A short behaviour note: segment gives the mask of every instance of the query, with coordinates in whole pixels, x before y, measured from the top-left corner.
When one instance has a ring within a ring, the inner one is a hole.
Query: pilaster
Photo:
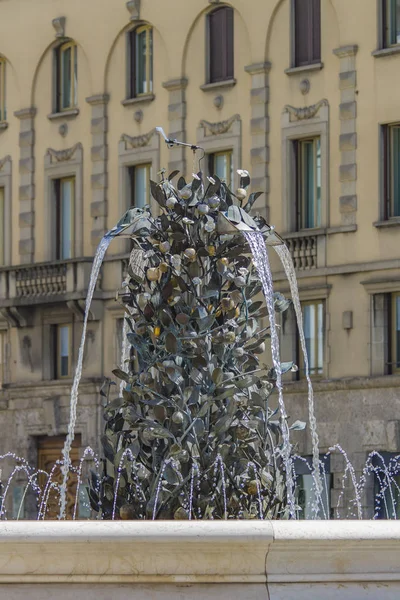
[[[91,121],[91,133],[92,137],[91,158],[92,167],[91,182],[92,197],[91,200],[91,214],[92,220],[91,241],[94,251],[103,236],[107,228],[107,215],[108,211],[107,200],[108,189],[107,170],[107,134],[108,130],[107,105],[110,97],[106,94],[100,94],[85,98],[92,108]]]
[[[337,48],[332,52],[340,59],[339,74],[339,87],[341,96],[339,110],[340,127],[339,146],[341,154],[341,163],[339,169],[339,178],[341,185],[341,195],[339,201],[339,207],[342,225],[356,225],[357,201],[356,185],[357,179],[357,167],[356,154],[357,144],[357,90],[356,56],[358,49],[358,45],[350,45]]]
[[[179,141],[186,142],[186,107],[185,92],[188,82],[186,78],[165,81],[162,85],[169,93],[168,112],[169,128],[168,137]],[[169,150],[169,160],[168,167],[170,172],[174,170],[179,170],[182,175],[186,174],[186,169],[185,148],[181,146],[175,146]]]
[[[256,204],[256,206],[268,221],[269,215],[269,176],[268,172],[269,158],[269,74],[271,65],[268,61],[261,63],[255,63],[245,67],[246,72],[250,73],[251,79],[250,99],[251,109],[251,121],[250,125],[251,141],[250,160],[252,184],[252,191],[260,191],[265,193]]]
[[[21,264],[28,264],[34,262],[34,201],[35,197],[34,176],[34,119],[36,114],[36,110],[33,106],[13,113],[20,121],[19,147],[20,149],[19,172],[19,253]]]

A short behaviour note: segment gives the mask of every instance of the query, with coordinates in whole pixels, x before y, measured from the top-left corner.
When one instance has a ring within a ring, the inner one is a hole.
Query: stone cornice
[[[163,82],[162,86],[169,91],[182,90],[186,89],[186,88],[188,84],[188,79],[186,78],[181,78],[179,79],[175,79]]]
[[[244,67],[245,71],[252,75],[264,73],[269,73],[271,69],[271,63],[267,61],[267,62],[254,63],[246,66]]]
[[[36,112],[37,112],[35,107],[28,107],[14,112],[14,116],[19,119],[24,119],[33,118],[36,116]]]
[[[358,51],[358,45],[346,45],[337,48],[333,50],[333,54],[334,54],[340,58],[342,58],[356,55]]]

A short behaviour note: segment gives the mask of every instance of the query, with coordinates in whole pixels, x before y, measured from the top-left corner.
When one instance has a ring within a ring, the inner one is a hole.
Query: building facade
[[[252,191],[263,191],[255,206],[286,239],[296,267],[314,390],[321,455],[336,443],[344,447],[359,475],[370,451],[382,452],[386,461],[400,450],[400,79],[400,3],[392,0],[352,0],[351,5],[341,0],[233,0],[230,4],[212,0],[139,0],[94,2],[37,0],[29,3],[0,0],[0,452],[14,451],[36,465],[46,464],[67,431],[71,382],[79,344],[92,258],[100,238],[132,204],[142,206],[149,201],[149,178],[157,180],[162,167],[189,175],[198,168],[198,157],[179,146],[169,150],[154,128],[161,125],[170,137],[200,145],[206,153],[200,167],[237,185],[236,169],[246,167],[252,174]],[[81,446],[97,449],[102,427],[101,383],[120,362],[122,307],[115,299],[129,258],[127,242],[115,240],[108,251],[91,309],[80,394],[76,432]],[[281,324],[282,357],[299,363],[299,371],[284,382],[288,414],[307,421],[307,391],[293,315],[289,314]],[[340,515],[353,492],[340,492],[350,479],[342,454],[330,456],[330,508]],[[312,454],[309,430],[293,433],[299,454]],[[287,294],[289,288],[277,258],[272,258],[277,289]],[[367,515],[373,515],[373,480],[361,498]],[[14,476],[16,500],[27,480],[22,470]]]

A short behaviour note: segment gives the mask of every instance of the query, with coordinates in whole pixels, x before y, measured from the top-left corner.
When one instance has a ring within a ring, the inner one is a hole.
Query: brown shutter
[[[229,79],[233,78],[234,74],[234,44],[233,9],[229,8],[225,8],[226,22],[226,69],[225,78]]]
[[[320,0],[294,0],[294,6],[295,36],[295,66],[303,66],[320,60],[321,48],[321,23]]]
[[[209,83],[222,81],[233,77],[233,9],[225,7],[220,7],[208,15],[209,37]]]
[[[312,39],[312,53],[310,62],[319,62],[321,58],[321,9],[320,0],[312,0],[313,4],[312,17],[312,29],[311,33]]]

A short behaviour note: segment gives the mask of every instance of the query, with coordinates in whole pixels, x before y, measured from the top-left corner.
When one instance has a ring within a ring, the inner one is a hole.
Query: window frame
[[[313,67],[313,65],[320,65],[322,60],[322,25],[321,4],[320,0],[306,0],[309,2],[319,1],[319,54],[318,58],[310,58],[310,52],[313,56],[315,51],[314,44],[314,7],[312,7],[312,23],[308,32],[310,37],[310,31],[312,32],[311,41],[309,36],[308,41],[308,48],[307,48],[309,57],[307,61],[298,61],[297,39],[296,4],[296,0],[291,0],[291,28],[292,32],[291,39],[291,68],[302,68]]]
[[[148,23],[139,25],[127,32],[128,40],[128,58],[127,99],[132,99],[150,96],[153,94],[154,86],[154,44],[153,27]],[[145,65],[146,82],[148,82],[148,90],[144,92],[138,92],[137,44],[138,35],[146,31],[146,42]],[[150,60],[147,59],[150,54]]]
[[[396,327],[397,317],[400,319],[400,306],[399,309],[399,315],[397,315],[396,302],[397,298],[400,298],[400,292],[392,292],[389,296],[387,304],[388,316],[388,374],[400,374],[400,346],[397,353]]]
[[[53,197],[55,204],[55,212],[54,210],[56,224],[55,231],[55,260],[69,260],[75,257],[75,209],[76,187],[76,179],[75,175],[70,175],[52,179],[53,187]],[[66,257],[62,256],[62,248],[63,244],[62,235],[62,211],[60,206],[62,199],[62,183],[71,182],[72,196],[70,210],[70,225],[71,229],[70,250],[70,256]]]
[[[315,234],[319,231],[323,232],[325,228],[329,228],[329,214],[330,192],[329,178],[330,172],[329,109],[329,104],[325,100],[319,107],[315,115],[308,119],[300,118],[290,112],[290,107],[286,107],[281,119],[282,147],[282,230],[283,235],[297,232],[297,222],[296,207],[293,201],[296,191],[296,181],[294,176],[296,165],[293,141],[307,138],[320,137],[321,151],[321,224],[320,228],[310,229],[310,235]],[[320,266],[324,266],[326,261],[326,251],[325,246],[318,250],[318,262]]]
[[[229,176],[230,180],[225,182],[228,188],[230,189],[232,185],[233,175],[234,171],[233,170],[233,148],[224,150],[220,150],[216,152],[210,153],[207,154],[208,170],[208,174],[211,176],[216,175],[215,168],[215,161],[216,157],[221,156],[228,156],[228,168]]]
[[[142,168],[146,168],[147,184],[147,198],[145,204],[150,205],[151,201],[150,184],[152,168],[152,162],[146,162],[142,163],[137,163],[130,165],[126,165],[126,170],[127,184],[126,182],[127,200],[130,198],[134,201],[135,192],[136,170]],[[132,207],[136,207],[136,204],[126,202],[127,210]]]
[[[0,391],[6,382],[6,366],[7,344],[7,329],[0,329]]]
[[[53,340],[54,356],[53,375],[53,379],[58,380],[69,379],[72,375],[72,362],[73,340],[73,323],[62,323],[60,324],[53,325],[53,334],[52,336]],[[68,329],[68,373],[65,375],[61,375],[62,370],[61,367],[61,334],[60,336],[61,329]]]
[[[5,227],[6,193],[6,188],[0,183],[0,267],[5,265],[5,260],[6,250],[5,245],[6,241],[5,236]]]
[[[0,123],[5,123],[7,118],[6,103],[6,61],[4,57],[0,56]]]
[[[304,329],[304,307],[313,305],[317,306],[322,304],[322,373],[318,373],[312,372],[310,361],[310,356],[308,356],[309,370],[309,375],[313,380],[325,378],[326,372],[326,307],[324,299],[314,299],[310,300],[305,300],[301,301],[302,314],[303,320],[303,331]],[[300,337],[298,331],[296,331],[296,351],[297,357],[296,364],[298,365],[297,378],[301,380],[306,379],[304,359],[300,343]],[[315,310],[315,330],[318,333],[318,310]],[[317,342],[314,353],[318,359],[319,351],[318,335],[316,337]]]
[[[320,195],[318,203],[318,166],[317,162],[318,152],[318,148],[317,143],[319,143],[320,159],[320,169],[322,172],[321,141],[321,136],[314,136],[297,139],[292,141],[294,145],[293,151],[295,155],[296,166],[295,171],[296,183],[295,187],[296,219],[296,227],[297,231],[317,229],[322,226],[322,206],[323,202],[322,193],[322,181],[320,187]],[[305,171],[304,167],[306,162],[305,155],[305,144],[309,144],[311,141],[313,145],[313,173],[314,177],[313,186],[314,205],[313,210],[313,226],[306,226],[308,210],[307,204],[305,200],[306,192]]]
[[[235,39],[234,8],[224,5],[216,8],[207,13],[206,18],[206,78],[207,84],[216,84],[234,80],[235,70],[235,58],[234,45]],[[226,54],[222,57],[224,70],[224,75],[220,78],[213,78],[211,70],[212,56],[213,56],[212,47],[211,21],[212,15],[225,10],[227,16],[228,12],[232,15],[231,26],[231,48],[228,48],[228,43],[229,35],[227,27],[227,18],[225,17],[224,25],[225,31],[225,40],[227,48]],[[230,50],[232,54],[231,59],[231,67],[232,71],[230,75],[229,71],[229,66],[228,53]]]
[[[381,165],[382,181],[381,218],[388,221],[400,218],[400,197],[398,201],[398,214],[395,214],[394,199],[394,180],[393,175],[394,171],[393,164],[394,155],[393,146],[393,136],[392,132],[395,128],[399,130],[400,137],[400,122],[395,122],[381,125],[381,141],[382,139]],[[400,150],[398,154],[399,160],[399,190],[400,188]]]
[[[331,470],[331,464],[330,455],[319,454],[319,459],[324,468],[323,473],[320,467],[321,480],[324,475],[329,478],[329,484],[326,489],[327,493],[327,497],[326,498],[327,504],[324,508],[327,512],[326,517],[329,519],[333,518],[333,514],[334,510],[332,506],[332,493],[334,480],[332,471]],[[299,501],[298,494],[299,488],[298,479],[304,475],[313,477],[312,476],[313,469],[312,464],[313,459],[312,455],[295,456],[293,461],[295,474],[295,485],[296,505]],[[324,519],[324,514],[320,505],[320,510],[319,514],[321,519]],[[305,516],[297,515],[297,519],[301,520],[305,520]],[[325,488],[322,489],[325,493]]]
[[[55,110],[60,113],[72,110],[76,108],[78,104],[77,92],[78,88],[78,58],[77,45],[72,39],[64,42],[55,49]],[[63,82],[63,54],[71,48],[70,82],[69,101],[68,106],[63,106],[64,89]]]
[[[391,0],[380,0],[380,32],[381,42],[380,46],[385,49],[395,48],[400,46],[400,42],[395,42],[393,43],[388,41],[390,28],[389,25],[389,20],[388,9],[388,5]],[[400,29],[400,22],[399,24],[399,31]]]

